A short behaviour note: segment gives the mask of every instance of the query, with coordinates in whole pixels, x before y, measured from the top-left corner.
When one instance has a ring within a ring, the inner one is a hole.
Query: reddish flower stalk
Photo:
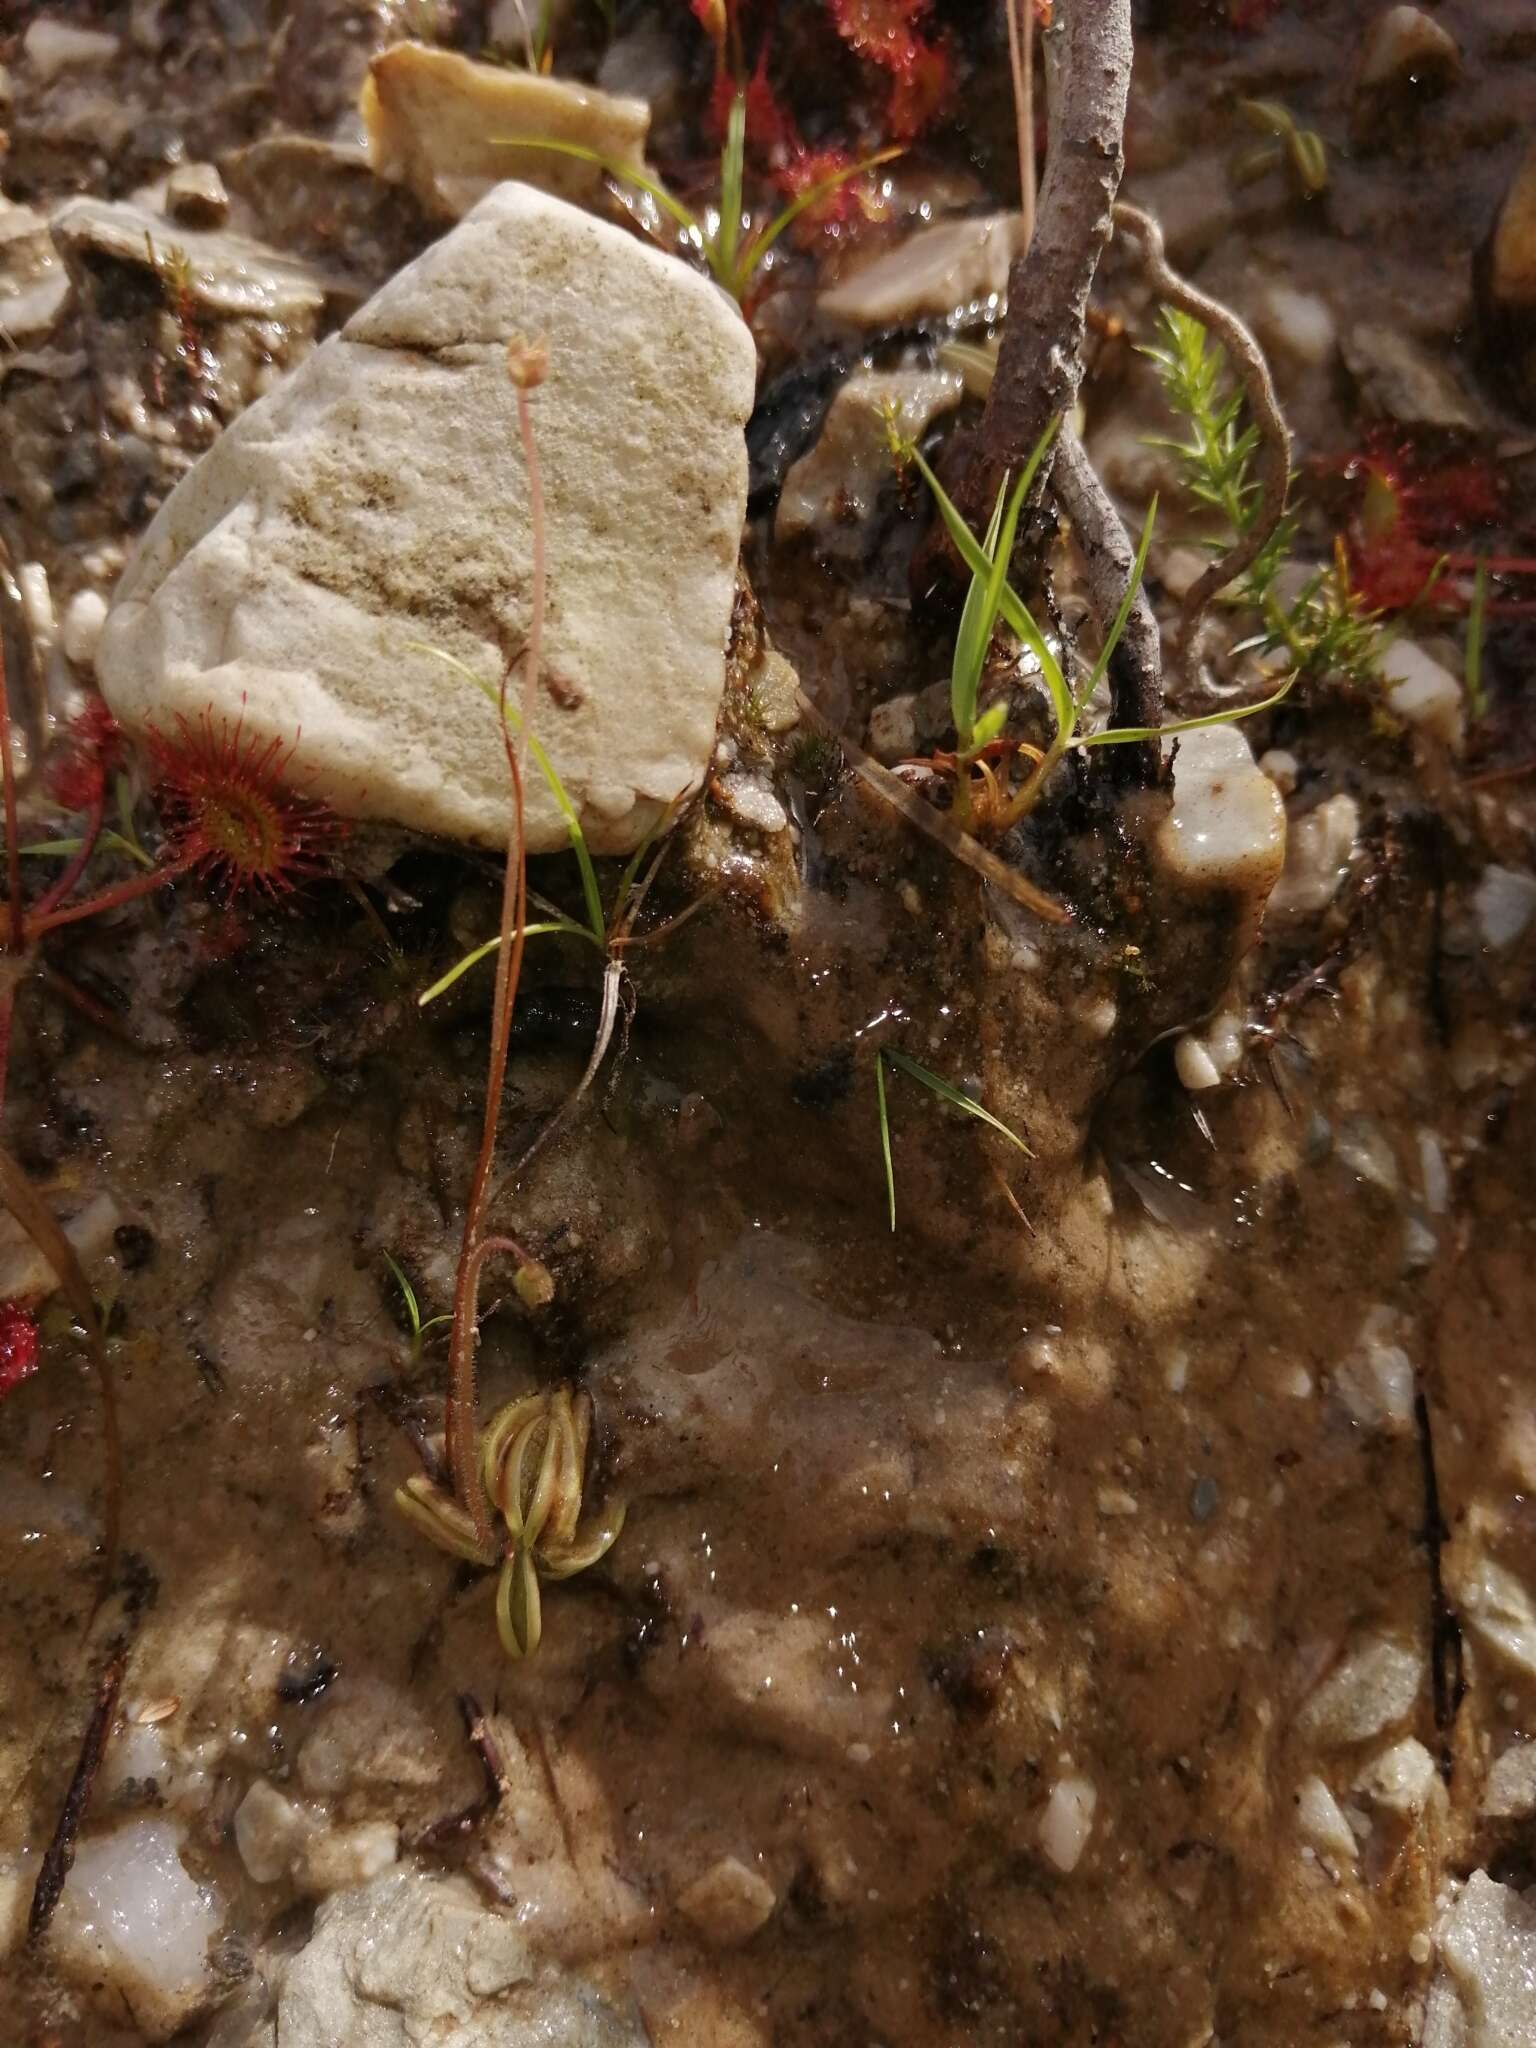
[[[546,591],[546,526],[542,480],[529,395],[547,372],[543,351],[514,341],[508,348],[509,373],[515,388],[520,439],[528,478],[533,550],[531,618],[523,653],[522,712],[515,746],[507,721],[508,664],[502,675],[499,707],[501,731],[512,790],[513,812],[507,850],[482,1136],[466,1209],[456,1278],[449,1349],[450,1382],[445,1411],[445,1446],[454,1488],[483,1543],[494,1539],[476,1454],[476,1346],[478,1339],[478,1284],[483,1257],[500,1243],[482,1237],[505,1081],[512,1018],[525,946],[527,890],[523,773],[541,663]]]

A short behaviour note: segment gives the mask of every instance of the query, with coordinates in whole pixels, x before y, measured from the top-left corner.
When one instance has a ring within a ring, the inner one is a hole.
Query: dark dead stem
[[[1084,564],[1095,614],[1106,635],[1134,574],[1137,551],[1075,432],[1067,425],[1059,436],[1051,487],[1070,521]],[[1122,636],[1108,665],[1112,705],[1111,724],[1117,727],[1156,727],[1161,724],[1163,705],[1160,629],[1143,587],[1137,589]],[[1158,741],[1109,747],[1108,771],[1122,787],[1153,787],[1160,778],[1161,754]]]
[[[478,1760],[484,1778],[481,1794],[467,1806],[430,1824],[414,1836],[411,1845],[416,1851],[437,1849],[466,1837],[496,1810],[512,1788],[499,1747],[480,1704],[472,1693],[457,1694],[456,1703],[470,1748]]]
[[[14,1158],[0,1146],[0,1198],[55,1272],[70,1306],[85,1334],[86,1347],[98,1379],[105,1439],[102,1577],[96,1603],[98,1607],[115,1574],[120,1542],[123,1458],[114,1376],[90,1286],[71,1243]]]
[[[1131,0],[1057,0],[1052,26],[1042,35],[1053,91],[1046,170],[1031,242],[1010,268],[1008,309],[997,366],[980,428],[981,461],[987,473],[979,496],[989,503],[1002,473],[1022,467],[1050,420],[1070,416],[1080,385],[1088,298],[1102,250],[1111,232],[1112,210],[1123,167],[1123,138],[1132,56]]]
[[[1445,1589],[1441,1554],[1449,1533],[1441,1508],[1430,1411],[1426,1394],[1421,1388],[1415,1394],[1415,1416],[1420,1454],[1425,1510],[1422,1537],[1426,1552],[1430,1589],[1431,1679],[1435,1726],[1441,1737],[1440,1771],[1443,1779],[1449,1782],[1452,1767],[1449,1734],[1466,1690],[1460,1622]]]
[[[62,1895],[75,1855],[76,1842],[112,1727],[128,1660],[128,1645],[121,1637],[113,1644],[97,1684],[95,1700],[75,1768],[52,1839],[42,1859],[29,1911],[28,1940],[36,1944],[44,1937]]]

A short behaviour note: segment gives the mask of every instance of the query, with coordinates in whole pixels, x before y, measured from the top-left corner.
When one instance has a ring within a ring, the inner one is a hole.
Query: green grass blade
[[[505,138],[490,138],[491,145],[498,148],[543,150],[585,161],[600,169],[616,183],[628,184],[645,193],[693,240],[702,254],[707,250],[708,240],[698,219],[658,181],[631,167],[619,163],[585,146],[550,138]]]
[[[395,1281],[407,1313],[414,1343],[419,1344],[422,1328],[418,1300],[413,1287],[403,1269],[391,1254],[385,1250],[383,1257]]]
[[[482,960],[498,950],[501,940],[498,934],[470,951],[418,997],[418,1007],[424,1007],[439,997]],[[593,934],[584,926],[572,920],[563,918],[530,924],[524,927],[524,940],[540,935],[556,933],[579,938],[593,944]]]
[[[1201,716],[1174,721],[1159,727],[1116,728],[1078,736],[1072,744],[1081,748],[1138,742],[1175,736],[1181,733],[1235,723],[1273,708],[1282,702],[1291,692],[1298,677],[1293,672],[1273,694],[1252,704],[1226,709]]]
[[[1147,513],[1130,578],[1110,631],[1089,679],[1076,700],[1079,715],[1096,690],[1122,637],[1142,581],[1158,507],[1158,497],[1154,494]]]
[[[882,1049],[876,1053],[875,1074],[880,1135],[888,1199],[889,1228],[894,1233],[896,1226],[896,1202],[889,1120],[883,1069],[884,1053]]]
[[[605,942],[606,925],[596,873],[577,813],[552,762],[536,736],[530,732],[527,744],[565,821],[570,842],[580,870],[584,900],[592,938],[601,947]],[[509,700],[504,705],[501,692],[464,662],[429,643],[413,641],[406,644],[445,663],[480,689],[499,717],[505,716],[509,729],[515,733],[521,730],[521,716]]]
[[[1007,483],[1006,476],[1001,482],[982,547],[989,565],[986,574],[974,569],[956,634],[950,689],[951,711],[960,751],[966,752],[971,745],[982,671],[997,613],[997,598],[987,599],[1004,512]]]
[[[615,893],[612,924],[616,926],[620,922],[640,868],[651,847],[672,827],[682,807],[682,797],[674,797],[648,829],[621,872]]]
[[[721,156],[721,175],[720,218],[710,262],[717,276],[730,289],[734,281],[742,228],[743,188],[746,118],[746,94],[739,87],[730,104]]]
[[[1473,594],[1469,611],[1465,669],[1465,694],[1469,716],[1476,723],[1486,714],[1487,702],[1483,678],[1483,654],[1485,631],[1487,592],[1487,566],[1485,558],[1479,557],[1475,570]]]
[[[1075,730],[1075,704],[1063,671],[1028,610],[1010,584],[1004,583],[1000,600],[1001,614],[1020,641],[1031,650],[1040,666],[1060,732],[1068,736]],[[964,562],[974,575],[990,573],[985,553],[924,457],[914,447],[908,451],[934,496],[943,522]],[[1059,423],[1053,421],[1029,460],[1036,467]]]
[[[900,147],[886,147],[815,182],[799,194],[752,239],[740,257],[738,285],[743,289],[778,239],[805,212],[845,184],[879,166],[904,154]],[[734,296],[742,296],[739,289]]]
[[[882,1056],[949,1105],[982,1122],[1006,1139],[1026,1156],[1033,1156],[1027,1144],[1009,1127],[982,1105],[924,1065],[896,1048],[882,1048]]]

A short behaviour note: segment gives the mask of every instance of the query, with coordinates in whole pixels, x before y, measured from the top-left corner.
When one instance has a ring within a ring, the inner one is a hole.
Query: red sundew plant
[[[290,893],[299,881],[324,873],[347,828],[326,805],[295,790],[284,778],[297,744],[245,733],[243,715],[232,723],[209,710],[194,724],[178,717],[175,738],[152,730],[148,742],[156,779],[155,802],[166,838],[170,866],[176,871],[193,871],[227,898],[244,892],[275,897]]]
[[[0,1399],[4,1398],[38,1369],[38,1331],[35,1317],[15,1300],[0,1301]]]
[[[888,73],[891,79],[885,125],[893,140],[908,141],[920,134],[942,107],[951,85],[951,62],[943,35],[931,38],[926,32],[935,15],[933,0],[827,0],[828,13],[840,37],[864,59]]]
[[[1467,545],[1479,531],[1497,526],[1504,506],[1500,480],[1492,465],[1483,459],[1426,460],[1404,439],[1377,432],[1357,451],[1327,466],[1358,487],[1359,499],[1351,519],[1348,557],[1351,588],[1373,611],[1394,612],[1419,604],[1465,611],[1469,602],[1464,580],[1480,567],[1494,575],[1536,575],[1536,558],[1488,554]],[[1512,614],[1532,610],[1530,601],[1494,596],[1487,601],[1490,613]]]

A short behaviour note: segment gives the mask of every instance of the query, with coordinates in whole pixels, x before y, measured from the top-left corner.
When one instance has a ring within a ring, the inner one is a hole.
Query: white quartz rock
[[[62,72],[79,67],[100,67],[116,58],[120,45],[117,36],[102,31],[79,27],[41,15],[31,23],[22,41],[22,56],[40,82],[50,83]]]
[[[1454,2003],[1432,1994],[1424,2048],[1530,2048],[1536,2003],[1536,1901],[1494,1881],[1483,1869],[1475,1871],[1437,1928],[1437,1945]]]
[[[1495,1818],[1524,1818],[1536,1814],[1536,1741],[1525,1740],[1512,1743],[1495,1761],[1488,1775],[1481,1804],[1483,1814]]]
[[[315,1825],[314,1817],[265,1779],[254,1780],[234,1815],[233,1829],[236,1846],[247,1873],[256,1883],[269,1884],[283,1880]]]
[[[1173,808],[1158,829],[1157,851],[1164,868],[1190,888],[1234,893],[1247,901],[1255,927],[1285,861],[1286,821],[1283,801],[1273,782],[1257,767],[1246,737],[1232,725],[1195,730],[1180,736],[1174,767]]]
[[[1518,942],[1536,915],[1536,876],[1494,864],[1485,868],[1474,893],[1474,906],[1483,943],[1496,952],[1503,950]]]
[[[287,1969],[277,2004],[275,2039],[281,2048],[496,2048],[635,2048],[645,2040],[581,1981],[540,1971],[526,1936],[515,1918],[488,1909],[464,1879],[439,1880],[402,1866],[357,1890],[335,1894],[319,1908],[312,1938]],[[264,2045],[274,2039],[270,2030],[258,2037]]]
[[[1296,1793],[1297,1823],[1304,1840],[1315,1850],[1336,1860],[1354,1862],[1358,1853],[1358,1846],[1348,1821],[1329,1787],[1320,1776],[1312,1775],[1303,1781]]]
[[[583,147],[620,166],[641,170],[650,114],[647,102],[524,69],[482,62],[420,43],[403,41],[375,56],[361,98],[372,166],[385,180],[407,184],[428,213],[457,220],[501,179],[517,179],[571,200],[594,197],[604,179],[601,167],[560,152],[507,146],[509,142],[546,139]]]
[[[1387,685],[1387,702],[1394,715],[1453,749],[1462,741],[1464,718],[1464,696],[1461,683],[1453,673],[1414,642],[1400,639],[1390,642],[1381,655],[1381,670]]]
[[[532,551],[528,488],[505,352],[514,332],[546,341],[550,373],[532,396],[548,506],[549,611],[535,724],[596,852],[631,850],[672,801],[701,782],[714,740],[746,493],[745,422],[753,401],[756,359],[748,329],[712,284],[628,234],[523,185],[504,184],[386,286],[269,395],[240,415],[165,502],[121,584],[97,649],[98,676],[111,707],[133,728],[217,715],[294,749],[289,778],[344,813],[486,844],[505,843],[511,799],[495,709],[475,686],[418,645],[425,642],[493,681],[528,631]],[[567,845],[566,825],[541,776],[529,777],[528,842],[534,852]]]
[[[1087,1845],[1097,1807],[1097,1791],[1092,1782],[1080,1776],[1073,1775],[1061,1778],[1053,1786],[1039,1821],[1039,1838],[1042,1850],[1050,1862],[1065,1875],[1075,1870]]]
[[[1427,1675],[1422,1650],[1385,1635],[1367,1634],[1356,1639],[1306,1699],[1297,1718],[1301,1732],[1328,1746],[1340,1746],[1370,1739],[1404,1720],[1412,1711]]]
[[[1270,913],[1276,919],[1299,919],[1315,915],[1332,901],[1347,873],[1355,848],[1359,822],[1358,806],[1350,795],[1338,792],[1291,823],[1285,868],[1270,900]]]
[[[1377,1807],[1403,1815],[1420,1814],[1442,1797],[1441,1781],[1432,1755],[1424,1745],[1410,1736],[1390,1746],[1373,1758],[1357,1781],[1356,1788]]]
[[[898,243],[857,267],[821,296],[820,309],[833,318],[869,328],[889,325],[924,313],[949,314],[960,308],[1004,301],[1010,264],[1020,245],[1021,224],[1017,214],[969,216],[916,229]]]
[[[965,389],[960,372],[942,368],[855,373],[843,383],[831,403],[815,446],[792,466],[784,481],[777,508],[775,531],[781,541],[814,530],[818,546],[831,553],[862,545],[861,526],[874,509],[880,487],[894,476],[885,409],[894,411],[901,434],[918,440],[935,417],[959,405]]]
[[[1485,1556],[1475,1556],[1467,1563],[1453,1567],[1453,1591],[1464,1617],[1478,1638],[1528,1677],[1536,1678],[1536,1602],[1515,1573]]]
[[[141,1818],[82,1841],[50,1931],[50,1944],[67,1972],[119,1993],[149,2040],[161,2041],[187,2021],[210,1994],[205,1962],[209,1942],[218,1931],[221,1916],[215,1893],[193,1881],[180,1860],[181,1829],[162,1818]]]

